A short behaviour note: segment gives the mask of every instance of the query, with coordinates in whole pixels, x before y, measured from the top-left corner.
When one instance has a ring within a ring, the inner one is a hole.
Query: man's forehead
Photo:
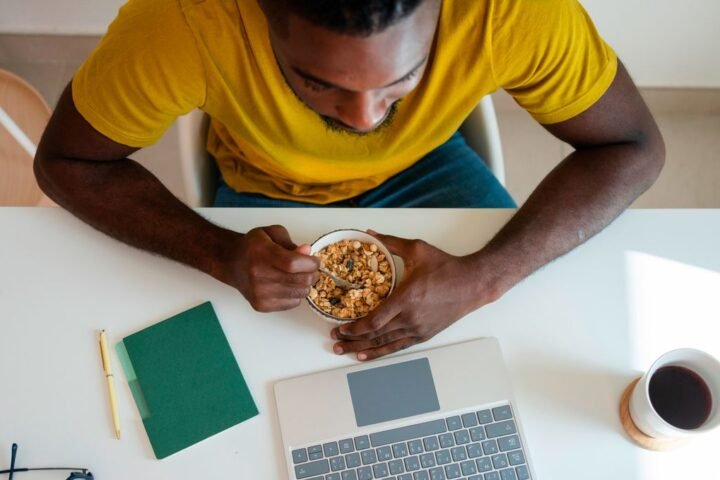
[[[351,89],[361,90],[380,87],[394,82],[411,72],[426,58],[433,38],[436,18],[432,21],[425,16],[418,18],[412,15],[380,32],[365,36],[358,36],[339,33],[317,26],[296,15],[288,16],[284,35],[273,34],[273,44],[277,54],[287,65],[312,77],[322,79],[334,84],[346,85]]]

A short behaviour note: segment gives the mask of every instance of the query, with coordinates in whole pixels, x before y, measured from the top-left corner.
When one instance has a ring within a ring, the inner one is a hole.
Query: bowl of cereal
[[[311,288],[307,301],[313,311],[332,323],[342,324],[362,318],[382,303],[393,292],[396,282],[396,266],[393,258],[386,246],[376,238],[360,230],[347,229],[334,231],[324,235],[311,244],[311,253],[320,259],[321,267],[339,278],[360,288],[341,287],[329,276],[321,272],[319,280]]]

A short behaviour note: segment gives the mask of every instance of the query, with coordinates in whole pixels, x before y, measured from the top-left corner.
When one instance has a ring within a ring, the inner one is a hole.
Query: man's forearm
[[[485,289],[490,284],[493,291],[490,296],[496,298],[536,270],[579,245],[600,231],[611,222],[643,192],[649,188],[657,177],[664,163],[664,151],[661,142],[650,145],[631,143],[619,144],[579,150],[571,154],[546,177],[516,214],[484,248],[470,257],[479,275],[486,277],[477,283]]]
[[[113,161],[94,161],[45,157],[41,151],[35,163],[35,171],[38,182],[45,193],[56,202],[87,223],[101,231],[130,245],[153,252],[199,269],[218,278],[218,262],[222,261],[225,252],[240,235],[212,224],[186,206],[169,192],[156,177],[138,163],[129,159]]]

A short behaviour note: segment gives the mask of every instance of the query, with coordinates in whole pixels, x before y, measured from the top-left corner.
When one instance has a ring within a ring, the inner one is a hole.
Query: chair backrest
[[[460,128],[460,130],[469,146],[483,159],[500,183],[505,187],[505,169],[499,130],[497,119],[493,103],[491,97],[487,94],[471,113]]]
[[[46,206],[55,205],[42,192],[37,185],[33,171],[33,160],[37,144],[50,117],[50,108],[40,94],[26,82],[14,74],[0,69],[0,173],[0,206]]]
[[[207,132],[209,127],[209,116],[200,110],[195,110],[178,119],[179,152],[186,202],[193,207],[207,207],[212,206],[215,190],[217,170],[210,159],[206,149]]]
[[[212,205],[217,171],[209,160],[206,150],[206,140],[209,118],[201,110],[196,110],[178,119],[181,167],[186,200],[191,207],[207,207]],[[497,120],[491,97],[486,95],[462,125],[460,130],[469,146],[483,159],[501,184],[505,186],[505,174],[503,157]]]

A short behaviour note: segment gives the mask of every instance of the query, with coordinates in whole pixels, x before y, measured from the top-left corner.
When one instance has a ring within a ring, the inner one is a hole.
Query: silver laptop
[[[508,378],[497,339],[483,338],[449,346],[295,378],[278,382],[274,387],[284,450],[287,458],[288,478],[292,480],[443,480],[452,479],[475,480],[526,480],[535,478]]]

